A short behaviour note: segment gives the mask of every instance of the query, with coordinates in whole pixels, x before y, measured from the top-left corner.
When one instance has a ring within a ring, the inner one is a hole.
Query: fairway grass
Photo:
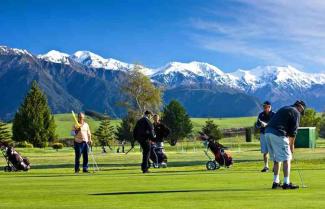
[[[99,147],[93,150],[101,171],[95,173],[74,175],[73,170],[74,153],[72,148],[65,148],[57,152],[49,148],[43,149],[19,149],[21,153],[29,158],[32,163],[32,169],[28,172],[6,173],[0,170],[0,208],[22,208],[57,209],[68,208],[133,209],[149,209],[217,208],[310,208],[324,208],[325,204],[325,163],[325,148],[319,148],[315,150],[305,149],[297,149],[295,155],[305,181],[309,188],[292,191],[276,190],[270,190],[273,176],[271,173],[259,173],[262,166],[261,156],[258,149],[258,142],[248,146],[243,143],[241,147],[233,145],[230,151],[236,161],[230,169],[222,168],[215,171],[206,171],[205,166],[207,159],[201,146],[196,149],[190,149],[186,152],[178,148],[168,148],[169,167],[164,169],[151,169],[152,173],[143,175],[140,171],[139,165],[141,157],[138,148],[127,155],[114,153],[102,154]],[[297,165],[293,163],[293,167],[291,180],[296,184],[300,184],[297,169]],[[0,159],[0,165],[4,165],[4,160]]]

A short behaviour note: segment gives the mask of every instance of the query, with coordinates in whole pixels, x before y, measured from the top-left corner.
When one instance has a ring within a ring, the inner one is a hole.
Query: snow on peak
[[[38,55],[37,57],[41,59],[42,59],[52,62],[56,63],[60,63],[69,64],[70,63],[68,57],[69,59],[69,55],[65,53],[60,52],[55,50],[52,50],[47,53],[42,55]]]
[[[0,46],[0,53],[9,54],[25,55],[32,56],[32,54],[27,51],[28,50],[22,49],[12,48],[5,46]]]
[[[95,68],[102,68],[112,70],[127,70],[131,68],[133,66],[131,65],[111,58],[107,59],[106,59],[96,54],[89,51],[77,51],[70,57],[74,60],[79,63]]]
[[[214,66],[207,63],[205,63],[193,61],[194,62],[187,63],[175,62],[171,62],[166,65],[163,67],[157,69],[156,75],[159,74],[163,74],[168,75],[166,74],[180,73],[184,75],[185,76],[191,76],[196,75],[206,77],[211,80],[214,77],[219,76],[224,74],[220,69]]]

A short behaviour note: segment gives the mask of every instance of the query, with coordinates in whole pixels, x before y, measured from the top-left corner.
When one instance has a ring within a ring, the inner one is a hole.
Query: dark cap
[[[150,111],[146,110],[144,114],[147,115],[152,115],[154,114]]]
[[[268,101],[265,101],[263,104],[263,106],[270,105],[272,104]]]
[[[306,107],[306,106],[305,102],[301,100],[297,100],[294,104],[294,106],[301,106],[303,109],[304,110],[300,113],[303,115],[304,115]]]

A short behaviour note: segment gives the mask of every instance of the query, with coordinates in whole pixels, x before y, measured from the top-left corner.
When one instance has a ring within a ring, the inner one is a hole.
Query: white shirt
[[[85,121],[81,126],[79,131],[78,132],[75,136],[75,142],[80,143],[84,142],[88,142],[89,140],[89,135],[91,135],[90,129],[88,124]],[[73,129],[74,130],[78,127],[74,126]]]

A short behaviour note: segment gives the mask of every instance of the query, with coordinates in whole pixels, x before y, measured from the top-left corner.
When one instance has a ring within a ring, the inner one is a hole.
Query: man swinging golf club
[[[300,118],[304,113],[306,106],[304,102],[298,99],[292,106],[286,106],[279,109],[268,124],[265,132],[265,136],[267,141],[267,145],[271,160],[274,161],[274,176],[272,188],[273,189],[281,188],[286,189],[296,189],[300,186],[295,185],[290,182],[290,175],[292,155],[294,151],[295,136],[296,136],[300,121]],[[280,183],[279,177],[281,162],[283,162],[284,181],[282,186]]]
[[[72,131],[72,135],[74,135],[75,140],[74,140],[75,160],[75,173],[79,173],[80,169],[79,170],[81,154],[83,157],[83,172],[85,173],[89,173],[88,168],[88,154],[89,150],[88,148],[88,144],[91,145],[92,143],[91,136],[91,132],[88,124],[84,121],[85,116],[83,113],[79,113],[78,116],[78,123],[74,125]]]
[[[149,173],[149,162],[150,152],[151,146],[150,141],[156,137],[155,134],[153,125],[151,121],[150,120],[153,114],[149,111],[145,111],[144,116],[139,120],[137,122],[133,131],[133,135],[134,139],[138,141],[142,149],[142,156],[143,154],[142,160],[141,169],[143,173]]]
[[[271,109],[271,104],[269,101],[265,101],[263,104],[263,112],[261,112],[258,116],[256,124],[256,128],[259,128],[260,130],[260,141],[261,153],[263,154],[264,164],[264,168],[260,171],[263,172],[267,172],[269,171],[268,160],[268,153],[267,144],[265,136],[265,130],[268,123],[274,115],[275,114]]]

